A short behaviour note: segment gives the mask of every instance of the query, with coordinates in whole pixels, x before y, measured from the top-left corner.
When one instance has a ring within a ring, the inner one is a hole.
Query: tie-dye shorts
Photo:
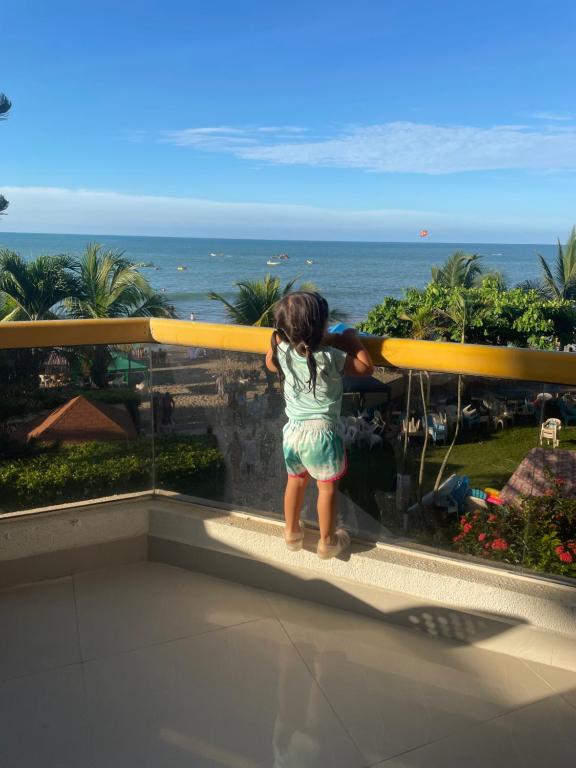
[[[314,479],[322,481],[335,481],[339,479],[347,472],[347,460],[342,431],[339,424],[323,419],[314,419],[301,421],[289,420],[283,430],[283,451],[288,475],[302,477],[308,474]]]

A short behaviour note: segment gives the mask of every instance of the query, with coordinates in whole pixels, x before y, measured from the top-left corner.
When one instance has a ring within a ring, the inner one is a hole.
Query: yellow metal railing
[[[65,320],[0,323],[0,349],[75,346],[104,344],[147,343],[201,347],[262,354],[268,349],[271,329],[154,318],[133,318],[129,319],[84,320]],[[367,337],[365,341],[376,364],[406,369],[434,371],[502,378],[514,380],[576,385],[576,354],[501,347],[374,337]]]

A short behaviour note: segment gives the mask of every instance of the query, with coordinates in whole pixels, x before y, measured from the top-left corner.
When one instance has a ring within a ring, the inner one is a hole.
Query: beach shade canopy
[[[112,373],[129,372],[147,370],[148,366],[144,363],[130,358],[124,354],[118,353],[112,353],[112,358],[108,366],[108,371]]]

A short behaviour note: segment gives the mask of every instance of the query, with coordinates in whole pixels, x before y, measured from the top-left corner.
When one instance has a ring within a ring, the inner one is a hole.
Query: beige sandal
[[[304,539],[305,531],[305,527],[302,521],[299,522],[300,529],[300,533],[284,533],[284,535],[286,546],[290,551],[297,551],[302,549]]]
[[[336,557],[350,547],[351,541],[349,534],[344,528],[337,529],[332,537],[332,543],[328,544],[324,544],[320,541],[318,542],[317,551],[318,557],[322,559],[330,559]]]

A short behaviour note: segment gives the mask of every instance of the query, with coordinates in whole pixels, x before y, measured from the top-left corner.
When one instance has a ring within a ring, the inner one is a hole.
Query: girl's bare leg
[[[320,534],[320,541],[324,544],[330,544],[336,527],[336,499],[338,487],[338,482],[317,481],[318,493],[318,501],[317,506]]]
[[[310,475],[299,477],[289,476],[287,482],[284,498],[284,510],[286,526],[286,531],[288,534],[300,532],[300,516],[306,488],[310,479]]]

